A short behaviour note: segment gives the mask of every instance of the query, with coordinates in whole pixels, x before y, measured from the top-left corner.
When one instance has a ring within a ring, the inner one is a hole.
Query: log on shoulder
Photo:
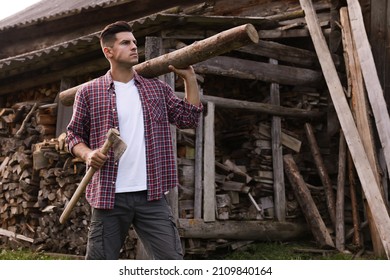
[[[134,66],[134,69],[141,75],[148,78],[154,77],[165,74],[169,72],[168,66],[172,65],[178,68],[186,68],[191,65],[208,59],[252,43],[258,43],[259,40],[258,33],[254,26],[250,24],[245,24],[224,31],[203,40],[195,42],[190,45],[172,52],[157,57]],[[73,104],[75,95],[78,89],[81,85],[62,91],[59,96],[61,102],[66,106],[70,106]]]

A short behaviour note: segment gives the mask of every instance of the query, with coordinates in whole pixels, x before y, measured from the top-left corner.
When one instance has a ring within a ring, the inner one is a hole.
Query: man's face
[[[131,67],[137,64],[138,62],[137,42],[134,36],[131,32],[121,32],[116,34],[116,39],[112,47],[107,47],[106,54],[111,61],[119,65],[127,67]]]

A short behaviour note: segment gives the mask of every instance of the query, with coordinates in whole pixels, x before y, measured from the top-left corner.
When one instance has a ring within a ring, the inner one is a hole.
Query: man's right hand
[[[92,167],[97,170],[101,168],[107,159],[108,157],[101,152],[100,149],[96,149],[98,150],[91,150],[91,151],[87,153],[85,161],[87,165]]]
[[[101,152],[100,149],[92,150],[86,145],[84,143],[80,143],[76,145],[75,145],[72,150],[74,155],[84,160],[84,161],[87,165],[92,167],[97,170],[101,168],[107,159],[108,157]]]

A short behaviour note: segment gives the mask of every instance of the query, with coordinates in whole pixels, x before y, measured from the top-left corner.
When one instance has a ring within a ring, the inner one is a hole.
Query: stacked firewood
[[[79,159],[72,156],[67,150],[65,143],[65,134],[61,134],[58,138],[52,138],[55,132],[55,124],[56,106],[52,104],[23,103],[11,110],[1,110],[2,114],[10,120],[7,124],[6,129],[2,131],[6,137],[0,137],[0,228],[2,229],[0,243],[8,247],[32,246],[35,250],[80,255],[84,255],[86,251],[88,229],[90,214],[90,208],[83,195],[78,202],[66,224],[60,225],[59,218],[66,204],[67,204],[85,173],[85,164]],[[132,231],[120,255],[124,258],[135,258],[136,235]],[[18,119],[16,112],[24,112]]]

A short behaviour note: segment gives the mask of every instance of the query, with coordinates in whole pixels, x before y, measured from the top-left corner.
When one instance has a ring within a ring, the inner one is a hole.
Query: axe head
[[[112,128],[108,131],[107,136],[107,140],[111,142],[112,143],[111,146],[114,152],[114,160],[117,161],[118,161],[125,151],[127,147],[126,143],[123,140],[120,136],[119,131],[116,129]]]

